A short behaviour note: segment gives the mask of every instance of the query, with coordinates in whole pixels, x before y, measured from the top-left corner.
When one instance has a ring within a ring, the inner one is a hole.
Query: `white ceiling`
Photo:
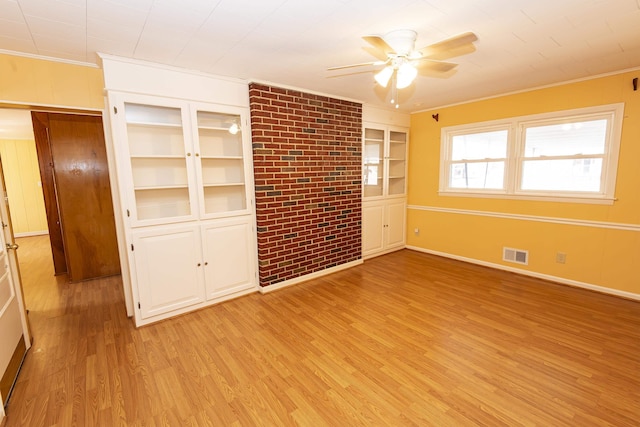
[[[414,84],[400,93],[401,110],[408,112],[621,70],[640,67],[640,0],[258,0],[0,0],[0,49],[90,63],[97,63],[96,51],[245,79],[254,79],[359,100],[369,104],[388,105],[388,94],[375,87],[372,69],[343,72],[327,72],[326,67],[376,60],[363,49],[367,45],[360,37],[405,28],[418,31],[417,48],[469,30],[478,35],[477,52],[451,60],[459,64],[457,72],[448,78],[418,77]]]

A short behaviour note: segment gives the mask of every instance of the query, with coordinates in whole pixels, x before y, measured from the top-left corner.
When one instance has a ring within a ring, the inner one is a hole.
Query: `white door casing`
[[[14,242],[10,219],[1,161],[0,162],[0,217],[2,228],[0,235],[0,344],[0,377],[3,377],[20,340],[23,336],[27,350],[30,346],[30,338],[23,300],[16,255],[17,246]],[[6,401],[6,396],[0,396],[2,402]],[[4,410],[0,410],[0,419],[3,414]]]

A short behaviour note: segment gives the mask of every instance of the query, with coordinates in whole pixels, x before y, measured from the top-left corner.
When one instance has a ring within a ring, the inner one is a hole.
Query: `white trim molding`
[[[531,92],[544,89],[551,88],[593,80],[637,71],[640,71],[640,67],[628,68],[599,74],[550,84],[530,87],[522,89],[479,98],[472,99],[454,103],[435,106],[413,112],[409,114],[417,114],[450,107],[499,98],[524,93]]]
[[[87,67],[92,68],[101,68],[95,63],[69,59],[59,58],[37,54],[0,49],[0,54],[5,55],[23,57],[31,59],[44,60],[46,61],[62,63]]]
[[[609,222],[555,217],[550,217],[530,215],[484,211],[470,210],[464,209],[446,208],[431,206],[409,205],[407,209],[444,213],[468,215],[518,220],[542,222],[577,226],[581,226],[599,228],[613,229],[636,232],[640,232],[640,224],[636,224]]]
[[[640,301],[640,294],[609,288],[601,286],[550,275],[522,269],[484,261],[437,251],[422,248],[414,246],[407,246],[406,249],[452,259],[492,268],[528,276],[579,288],[633,300]]]
[[[363,259],[357,259],[359,260],[352,261],[329,268],[280,282],[269,286],[260,287],[259,292],[262,294],[266,294],[278,290],[310,280],[324,276],[354,267],[363,263]]]
[[[48,230],[44,230],[40,231],[33,231],[29,232],[15,233],[14,236],[16,238],[29,237],[43,235],[49,235]]]

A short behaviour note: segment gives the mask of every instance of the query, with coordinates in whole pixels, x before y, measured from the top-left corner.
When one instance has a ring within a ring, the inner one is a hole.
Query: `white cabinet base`
[[[141,326],[254,292],[258,291],[255,263],[255,246],[253,242],[252,215],[239,218],[217,220],[181,225],[149,227],[133,231],[131,252],[132,270],[135,274],[134,289],[134,309],[136,325]]]
[[[372,201],[365,201],[362,205],[362,235],[363,247],[362,254],[365,259],[391,252],[404,248],[406,243],[405,217],[406,213],[406,203],[404,198],[397,198],[393,199],[388,199]]]
[[[167,312],[194,305],[205,301],[205,293],[202,285],[202,269],[198,267],[195,261],[199,258],[200,246],[198,227],[193,226],[176,228],[172,230],[150,231],[135,233],[133,239],[133,254],[135,262],[139,298],[138,302],[139,318],[146,319]]]
[[[253,261],[255,257],[253,250],[251,225],[245,220],[220,221],[208,226],[203,226],[202,236],[203,240],[203,250],[205,254],[205,271],[207,300],[213,299],[254,287],[256,270]]]

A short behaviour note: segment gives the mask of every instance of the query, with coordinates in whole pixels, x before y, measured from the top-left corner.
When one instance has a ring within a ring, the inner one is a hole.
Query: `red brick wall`
[[[252,83],[250,87],[250,104],[256,198],[258,250],[260,285],[266,286],[332,267],[361,258],[361,147],[362,104],[285,89]]]

